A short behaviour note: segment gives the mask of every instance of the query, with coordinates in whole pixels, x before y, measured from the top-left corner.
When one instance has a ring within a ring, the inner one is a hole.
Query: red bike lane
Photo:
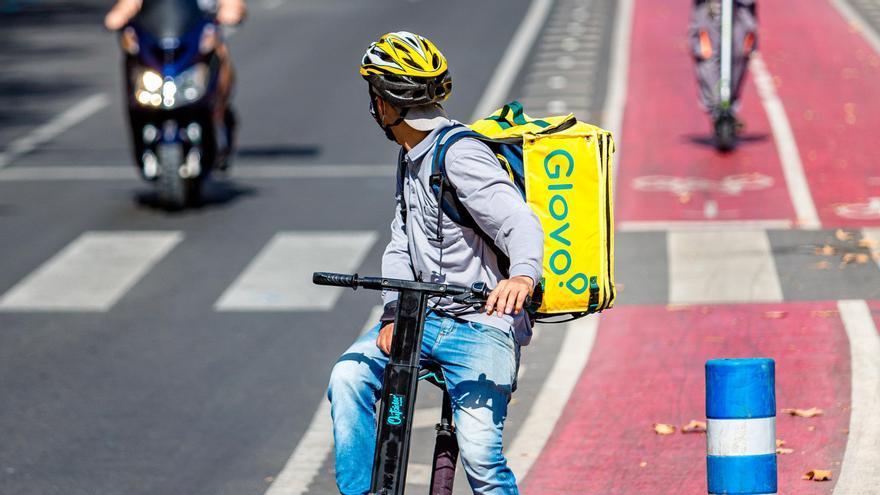
[[[880,167],[877,162],[876,133],[880,126],[880,100],[877,96],[880,85],[880,57],[854,28],[825,0],[800,0],[795,8],[784,2],[759,2],[760,46],[765,62],[776,83],[776,90],[783,103],[800,152],[803,165],[819,217],[825,227],[862,227],[880,224]]]
[[[747,77],[740,116],[747,125],[742,141],[734,153],[720,154],[712,145],[711,121],[698,104],[694,65],[686,35],[691,3],[687,1],[659,2],[640,0],[635,3],[632,27],[627,99],[622,136],[618,143],[621,153],[617,190],[616,216],[622,228],[628,228],[643,222],[761,220],[794,220],[794,214],[770,126],[751,78]]]
[[[524,481],[524,494],[693,494],[706,493],[706,438],[704,433],[657,435],[652,428],[655,422],[683,426],[693,419],[705,421],[704,361],[720,357],[769,357],[776,360],[777,408],[819,408],[825,413],[810,419],[778,414],[777,435],[793,453],[778,456],[779,493],[827,494],[831,484],[803,481],[800,476],[812,469],[828,469],[839,475],[849,421],[850,382],[849,343],[834,302],[690,306],[684,307],[642,306],[618,307],[602,316],[590,360],[542,454]]]
[[[778,414],[777,435],[793,453],[778,456],[779,493],[817,494],[831,492],[840,472],[848,436],[852,380],[849,342],[835,301],[668,306],[619,306],[600,316],[599,332],[588,363],[549,441],[522,484],[524,494],[706,494],[706,438],[703,433],[656,435],[653,423],[683,424],[705,418],[704,361],[720,357],[771,357],[777,361],[777,409],[819,407],[825,413],[811,419]],[[768,119],[751,78],[747,78],[740,115],[747,125],[743,141],[733,154],[721,155],[710,146],[710,122],[697,105],[696,82],[685,34],[691,1],[655,2],[636,0],[632,27],[627,100],[620,146],[621,155],[615,208],[619,228],[667,228],[681,221],[787,221],[796,226],[796,217]],[[813,200],[823,226],[864,227],[880,223],[880,169],[872,161],[870,130],[880,128],[880,101],[875,97],[880,86],[880,59],[827,2],[822,0],[805,0],[796,7],[775,1],[759,4],[761,51],[791,125]],[[802,480],[803,473],[816,469],[832,470],[834,478],[825,484]],[[868,303],[880,329],[880,301]]]

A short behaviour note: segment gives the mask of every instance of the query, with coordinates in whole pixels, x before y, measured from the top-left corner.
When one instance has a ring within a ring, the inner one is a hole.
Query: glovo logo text
[[[552,220],[549,225],[549,245],[546,251],[550,253],[549,258],[549,267],[553,274],[561,279],[558,283],[559,287],[565,287],[574,294],[579,295],[585,292],[589,287],[588,277],[582,273],[576,272],[570,273],[573,261],[572,256],[572,240],[567,232],[571,225],[568,220],[569,214],[569,201],[574,191],[574,186],[571,177],[575,170],[575,161],[570,153],[562,149],[557,149],[547,155],[544,160],[544,170],[548,179],[547,188],[549,195],[547,210]]]

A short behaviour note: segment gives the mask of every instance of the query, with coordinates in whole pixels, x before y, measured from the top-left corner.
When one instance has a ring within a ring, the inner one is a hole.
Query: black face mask
[[[408,111],[407,108],[402,109],[400,117],[390,124],[384,124],[382,119],[376,109],[376,100],[377,96],[370,90],[370,113],[376,122],[384,132],[387,139],[396,143],[397,141],[391,129],[403,122]]]

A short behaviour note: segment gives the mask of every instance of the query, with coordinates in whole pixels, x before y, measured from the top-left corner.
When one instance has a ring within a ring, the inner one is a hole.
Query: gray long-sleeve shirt
[[[482,281],[493,287],[504,277],[499,269],[494,247],[487,244],[489,238],[510,259],[509,276],[525,275],[538,282],[542,275],[543,235],[541,224],[488,147],[476,139],[464,138],[449,147],[446,156],[446,173],[459,198],[479,227],[483,234],[457,224],[443,214],[442,221],[442,242],[435,241],[437,226],[437,200],[429,184],[435,144],[440,130],[454,123],[450,121],[436,129],[407,153],[402,196],[398,196],[391,228],[392,237],[382,257],[382,277],[412,280],[420,276],[420,280],[469,286],[473,282]],[[531,336],[531,326],[524,312],[514,316],[497,316],[466,309],[448,300],[442,300],[438,306],[445,311],[459,313],[462,319],[506,329],[513,328],[517,342],[527,346]],[[387,292],[382,295],[386,306],[386,318],[392,316],[397,296],[397,292]],[[402,199],[407,209],[405,225],[399,211]]]

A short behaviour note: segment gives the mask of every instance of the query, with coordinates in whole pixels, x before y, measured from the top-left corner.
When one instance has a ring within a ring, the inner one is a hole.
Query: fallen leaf
[[[860,264],[866,264],[870,259],[869,255],[865,253],[858,253],[855,258],[857,263]]]
[[[688,204],[691,200],[691,194],[689,193],[683,193],[678,195],[678,199],[679,203],[684,204]]]
[[[691,420],[689,423],[681,427],[681,433],[701,433],[706,432],[707,426],[705,422],[695,420]]]
[[[785,445],[786,443],[784,440],[780,439],[776,439],[776,447],[781,447]]]
[[[671,435],[676,431],[676,427],[674,425],[658,423],[653,426],[655,432],[659,435]]]
[[[807,429],[808,431],[813,432],[815,430],[815,426],[811,426],[813,425],[807,427]]]
[[[725,338],[722,336],[713,336],[709,335],[711,336],[705,336],[704,338],[704,342],[711,343],[721,343],[725,341]]]
[[[835,310],[815,310],[811,311],[811,316],[815,317],[828,318],[837,315],[837,311]]]
[[[786,455],[790,454],[794,452],[794,449],[781,447],[777,447],[775,452],[779,455]]]
[[[814,264],[813,266],[815,269],[824,270],[829,268],[830,266],[829,262],[824,260]]]
[[[764,314],[764,318],[771,319],[781,319],[786,317],[787,316],[787,312],[785,311],[781,311],[775,310],[773,311],[765,311]]]
[[[684,311],[688,309],[689,309],[689,305],[683,304],[669,304],[665,307],[667,311],[672,312]]]
[[[648,463],[646,461],[642,461],[641,463],[640,461],[639,467],[642,468],[646,467]]]
[[[815,407],[809,409],[787,408],[782,409],[782,413],[805,418],[810,418],[821,415],[823,414],[823,410]]]
[[[835,254],[836,252],[835,248],[831,246],[826,244],[820,248],[816,248],[815,250],[815,254],[825,256],[831,256]]]
[[[849,264],[855,261],[857,257],[855,253],[845,253],[842,258],[842,264],[844,265]]]
[[[811,470],[803,475],[802,479],[806,480],[821,481],[825,481],[830,480],[832,476],[832,472],[829,470]]]
[[[852,234],[841,229],[837,229],[835,233],[835,237],[840,241],[847,241],[852,240],[853,236]]]
[[[275,478],[272,476],[268,476],[264,478],[264,482],[267,483],[271,483],[273,482]]]
[[[857,246],[862,248],[871,249],[875,248],[878,244],[876,240],[864,238],[860,240],[859,240],[857,244]]]

